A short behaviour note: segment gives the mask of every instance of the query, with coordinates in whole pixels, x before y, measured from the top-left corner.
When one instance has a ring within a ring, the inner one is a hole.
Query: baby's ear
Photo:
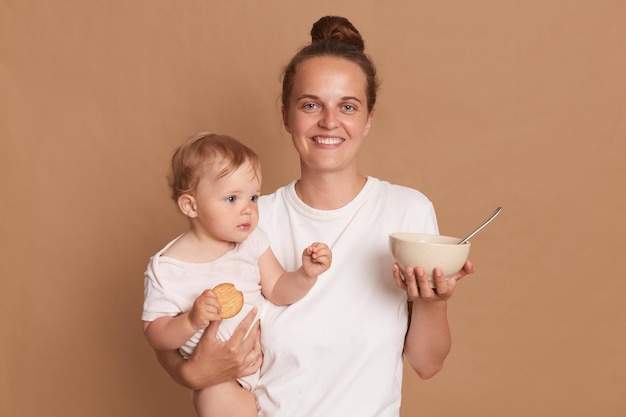
[[[177,200],[179,208],[181,212],[190,218],[193,218],[197,217],[197,211],[196,200],[192,195],[188,194],[183,194]]]

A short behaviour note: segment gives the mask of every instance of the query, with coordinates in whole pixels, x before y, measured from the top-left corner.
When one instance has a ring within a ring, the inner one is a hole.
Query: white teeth
[[[339,138],[322,138],[316,137],[315,139],[316,143],[320,144],[329,145],[333,145],[341,143],[343,140]]]

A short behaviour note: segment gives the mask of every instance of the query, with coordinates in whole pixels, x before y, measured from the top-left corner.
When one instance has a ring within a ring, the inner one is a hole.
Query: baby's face
[[[258,224],[258,200],[261,188],[261,178],[249,162],[245,162],[239,168],[223,177],[216,179],[210,174],[205,174],[198,185],[196,194],[197,214],[197,223],[208,236],[216,240],[231,242],[243,242]]]

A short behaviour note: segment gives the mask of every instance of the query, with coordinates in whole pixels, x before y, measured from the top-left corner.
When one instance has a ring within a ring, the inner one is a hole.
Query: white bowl
[[[436,267],[440,267],[446,280],[461,270],[468,258],[471,244],[468,242],[462,245],[457,244],[462,240],[459,238],[440,235],[400,232],[390,234],[389,238],[389,242],[392,255],[402,270],[408,267],[422,267],[428,276],[431,287],[435,287],[432,277],[433,269]]]

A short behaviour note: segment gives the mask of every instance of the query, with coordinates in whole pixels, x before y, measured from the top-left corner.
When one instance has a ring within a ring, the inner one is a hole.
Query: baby
[[[173,198],[180,210],[189,220],[189,229],[171,242],[151,258],[145,275],[144,308],[142,316],[144,333],[152,347],[159,350],[178,349],[185,358],[189,357],[206,327],[212,320],[221,320],[221,306],[212,288],[221,283],[231,283],[244,294],[244,307],[234,318],[224,319],[220,325],[218,335],[222,340],[228,340],[237,324],[255,306],[261,311],[263,296],[277,305],[288,305],[303,298],[316,282],[318,276],[330,267],[332,255],[328,245],[316,242],[303,250],[301,268],[287,273],[274,256],[265,233],[256,228],[259,216],[257,202],[261,187],[261,170],[258,156],[249,148],[231,137],[214,134],[198,134],[176,150],[172,158],[172,172],[170,180]],[[216,385],[194,392],[194,405],[200,417],[257,416],[257,410],[248,406],[254,402],[252,390],[258,378],[258,374]],[[250,396],[252,400],[242,400],[242,396]]]

